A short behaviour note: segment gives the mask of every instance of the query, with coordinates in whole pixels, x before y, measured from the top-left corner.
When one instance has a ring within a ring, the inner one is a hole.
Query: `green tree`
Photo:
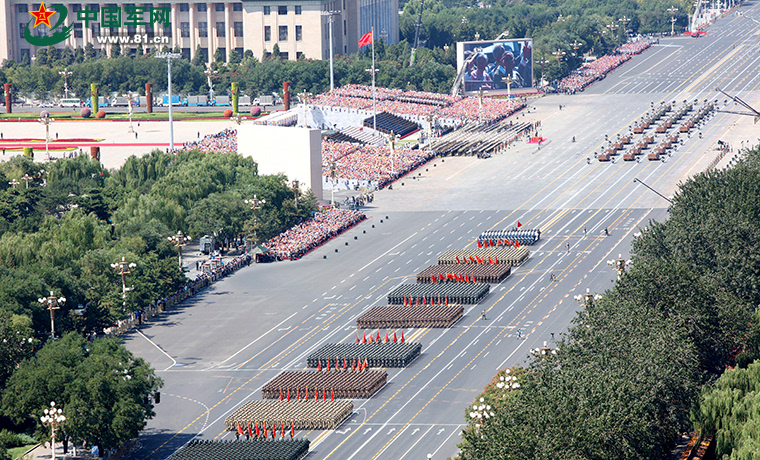
[[[35,58],[35,64],[39,66],[44,66],[48,65],[48,53],[47,49],[43,48],[41,48],[36,51]]]
[[[47,433],[40,424],[39,417],[52,399],[62,408],[67,419],[66,434],[76,442],[85,442],[99,447],[99,451],[117,447],[122,443],[136,437],[145,426],[147,420],[154,417],[152,397],[163,384],[143,358],[137,358],[115,339],[102,339],[89,343],[76,333],[68,333],[59,340],[47,343],[38,354],[37,359],[24,361],[11,378],[3,395],[3,411],[18,422],[27,421],[34,422],[41,439],[46,439]]]
[[[95,48],[94,50],[94,45],[90,42],[89,42],[85,45],[84,52],[84,60],[89,61],[95,59],[96,55]]]
[[[121,45],[117,43],[115,43],[111,46],[110,53],[110,58],[114,59],[120,57],[122,53]]]
[[[191,61],[192,65],[194,66],[201,67],[205,66],[205,62],[203,50],[200,44],[196,48],[194,55]]]
[[[66,46],[61,52],[61,54],[60,61],[62,65],[66,66],[70,65],[74,63],[74,53],[70,47]]]
[[[74,63],[79,64],[81,64],[85,59],[85,54],[84,50],[81,46],[77,46],[74,53]]]

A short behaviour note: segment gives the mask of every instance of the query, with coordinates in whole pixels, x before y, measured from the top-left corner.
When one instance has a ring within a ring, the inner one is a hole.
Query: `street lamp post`
[[[259,200],[255,194],[254,195],[253,199],[247,199],[243,201],[250,206],[254,213],[254,242],[258,243],[257,236],[257,210],[262,208],[266,204],[266,200]]]
[[[674,34],[674,25],[676,21],[675,16],[674,18],[675,13],[680,9],[673,7],[675,6],[671,6],[671,8],[665,10],[671,14],[671,36],[675,35]]]
[[[25,181],[25,188],[28,189],[29,181],[33,179],[33,177],[28,175],[29,174],[25,174],[21,179]]]
[[[126,292],[129,290],[126,285],[125,275],[131,273],[131,269],[135,269],[136,265],[135,263],[127,263],[123,256],[121,262],[111,264],[111,267],[118,270],[121,275],[122,280],[123,294],[122,293],[123,301],[123,311],[126,311]]]
[[[295,207],[297,210],[298,204],[298,192],[300,188],[300,184],[298,180],[293,180],[291,186],[292,189],[294,193],[294,201]]]
[[[64,87],[65,97],[68,98],[69,96],[69,92],[67,82],[67,78],[72,75],[73,75],[73,72],[68,71],[67,67],[62,71],[57,72],[64,77]]]
[[[627,261],[623,259],[620,253],[618,259],[612,259],[607,261],[608,265],[618,272],[618,279],[620,279],[622,275],[626,268],[633,265],[633,261],[629,260]]]
[[[183,268],[182,259],[182,255],[181,248],[186,245],[191,239],[190,237],[183,234],[181,230],[179,230],[176,235],[167,238],[167,240],[177,245],[178,253],[179,266],[181,270]]]
[[[625,16],[624,16],[618,20],[622,25],[624,32],[626,32],[627,24],[631,22],[631,19],[630,19]]]
[[[14,189],[17,188],[15,187],[21,183],[15,179],[12,179],[12,180],[8,182],[8,184],[13,186]]]
[[[53,291],[50,291],[50,296],[46,297],[39,298],[37,301],[43,305],[46,305],[50,312],[51,322],[51,338],[54,339],[55,337],[54,320],[54,311],[60,308],[66,302],[66,298],[62,297],[58,298],[54,295]]]
[[[209,89],[209,105],[213,100],[213,93],[214,95],[213,87],[212,76],[218,74],[218,70],[212,70],[209,66],[204,72],[204,73],[207,77],[207,82]]]
[[[331,207],[334,207],[334,193],[335,185],[336,173],[336,169],[337,165],[335,161],[331,161],[329,164],[330,175],[331,179]]]
[[[243,116],[237,115],[230,117],[231,120],[237,125],[243,124],[242,123],[243,121],[247,119],[248,118]]]
[[[134,95],[130,92],[124,95],[128,102],[129,129],[128,132],[130,133],[134,133],[133,125],[132,123],[133,107],[133,103],[136,99]]]
[[[170,146],[170,150],[173,151],[174,149],[173,124],[173,109],[172,88],[171,67],[171,63],[172,59],[178,59],[183,56],[179,53],[157,53],[154,57],[161,59],[166,59],[167,61],[168,70],[167,77],[168,81],[169,115]]]
[[[580,303],[584,307],[592,307],[594,304],[594,302],[599,300],[603,297],[598,294],[591,294],[587,287],[586,294],[574,296],[574,299]]]
[[[38,119],[39,122],[45,125],[45,138],[46,156],[48,161],[50,160],[49,147],[49,127],[50,123],[55,122],[55,119],[49,117],[49,114]]]
[[[328,16],[329,32],[329,57],[330,79],[330,91],[334,91],[334,83],[333,60],[334,53],[333,38],[333,29],[334,15],[339,13],[339,11],[325,11],[321,12],[321,16]]]
[[[51,428],[51,452],[52,460],[55,460],[55,435],[56,427],[60,427],[67,418],[62,413],[63,411],[59,408],[55,408],[55,402],[51,400],[50,408],[46,408],[43,415],[40,419],[44,426]]]
[[[577,50],[581,48],[582,46],[583,45],[576,40],[570,45],[574,50],[573,56],[577,56]]]

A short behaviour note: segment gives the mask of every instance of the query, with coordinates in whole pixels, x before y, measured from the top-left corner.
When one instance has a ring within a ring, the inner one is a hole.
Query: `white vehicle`
[[[81,104],[80,100],[76,98],[70,98],[68,99],[61,99],[59,102],[59,106],[62,107],[79,107]]]

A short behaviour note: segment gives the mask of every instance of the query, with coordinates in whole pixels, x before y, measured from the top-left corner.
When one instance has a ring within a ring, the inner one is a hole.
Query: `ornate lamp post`
[[[674,34],[674,25],[676,21],[676,20],[674,16],[678,9],[673,6],[672,5],[670,9],[665,10],[671,14],[671,36],[675,35]]]
[[[300,189],[300,184],[298,180],[293,180],[291,186],[292,189],[294,193],[294,199],[295,207],[297,210],[298,204],[298,200],[297,202],[298,197],[298,193]]]
[[[627,24],[631,22],[631,19],[630,19],[625,16],[624,16],[618,20],[622,25],[624,31],[626,31],[627,25]]]
[[[571,55],[576,56],[577,54],[577,50],[581,48],[582,46],[582,44],[576,41],[575,41],[570,45],[574,50],[575,52]]]
[[[132,122],[133,108],[133,104],[136,98],[131,92],[129,92],[123,96],[128,100],[128,104],[129,127],[128,133],[134,133],[133,125]]]
[[[38,119],[39,122],[45,125],[45,138],[46,156],[48,161],[50,160],[49,147],[49,127],[50,123],[55,122],[55,119],[49,117],[49,114]]]
[[[586,294],[574,296],[574,299],[580,303],[584,307],[592,307],[595,301],[601,300],[602,296],[598,294],[591,294],[587,287]]]
[[[258,243],[257,234],[257,210],[262,208],[266,204],[266,200],[259,200],[255,194],[254,195],[253,199],[247,199],[243,201],[250,206],[254,213],[254,241]]]
[[[243,124],[242,123],[243,121],[247,119],[248,118],[243,116],[237,115],[230,117],[231,120],[237,125]]]
[[[64,77],[64,87],[65,97],[69,99],[69,92],[67,82],[67,78],[72,75],[73,75],[73,72],[68,71],[67,67],[62,71],[57,72]]]
[[[55,408],[55,402],[51,400],[50,407],[44,410],[44,415],[40,419],[44,426],[51,428],[51,450],[52,460],[55,460],[55,434],[56,428],[61,426],[66,419],[66,418],[62,413],[63,411],[59,408]]]
[[[178,257],[180,270],[183,267],[182,262],[182,255],[181,248],[187,244],[191,239],[190,237],[183,234],[181,230],[179,230],[176,235],[166,238],[171,242],[177,245],[178,253]]]
[[[123,256],[121,262],[111,264],[111,267],[118,270],[121,275],[122,280],[123,292],[123,311],[126,311],[126,292],[129,290],[126,286],[125,275],[131,273],[131,269],[135,269],[136,265],[135,263],[127,263]]]
[[[618,259],[612,259],[607,261],[608,265],[618,272],[618,278],[619,280],[626,268],[632,266],[633,262],[631,260],[625,261],[620,253]]]
[[[213,87],[212,76],[218,74],[218,70],[212,70],[209,66],[204,72],[204,73],[207,77],[207,82],[209,89],[209,105],[213,100],[213,93],[214,95]]]
[[[21,179],[25,181],[25,188],[28,189],[29,181],[33,179],[33,177],[28,175],[29,174],[25,174]]]
[[[21,183],[15,179],[14,179],[10,181],[9,180],[8,184],[13,186],[14,189],[17,188],[15,187]]]
[[[61,308],[59,307],[66,303],[66,298],[62,297],[58,298],[54,295],[53,291],[50,291],[50,296],[46,297],[39,298],[37,301],[43,305],[46,305],[50,312],[51,320],[51,338],[55,339],[54,318],[54,311]]]
[[[331,206],[334,207],[334,193],[336,174],[336,169],[337,165],[335,161],[330,161],[329,166],[331,181]]]

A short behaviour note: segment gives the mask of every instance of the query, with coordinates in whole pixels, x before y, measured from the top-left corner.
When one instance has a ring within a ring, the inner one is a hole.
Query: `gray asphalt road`
[[[309,459],[378,459],[446,458],[455,455],[466,408],[499,369],[525,362],[531,350],[562,336],[579,307],[573,295],[607,290],[617,274],[606,265],[609,258],[628,257],[633,235],[651,221],[667,219],[667,201],[632,181],[636,177],[669,197],[679,182],[704,169],[716,154],[714,144],[729,135],[738,115],[718,113],[699,128],[703,136],[694,135],[663,161],[599,163],[592,158],[608,137],[625,132],[654,102],[717,97],[716,86],[757,102],[760,77],[756,22],[731,14],[711,27],[706,37],[665,39],[580,95],[542,97],[522,117],[542,121],[542,135],[550,140],[541,148],[523,143],[491,159],[441,158],[403,179],[392,191],[377,192],[372,206],[365,209],[370,219],[298,261],[254,266],[242,270],[125,339],[128,348],[152,363],[166,383],[156,415],[141,438],[141,447],[131,458],[163,459],[192,438],[229,439],[222,421],[245,400],[261,398],[260,387],[284,369],[305,369],[307,355],[324,343],[356,340],[355,318],[370,307],[385,304],[385,295],[399,284],[413,281],[416,273],[436,261],[437,255],[448,249],[472,246],[480,231],[513,227],[519,219],[525,228],[541,228],[543,237],[531,250],[531,257],[477,306],[468,307],[464,318],[450,329],[405,329],[404,335],[423,344],[423,354],[406,369],[389,369],[389,383],[371,400],[356,400],[354,415],[335,431],[296,433],[313,441]],[[754,1],[740,9],[748,16],[760,18],[760,9]],[[487,309],[487,320],[480,319],[480,310]]]

